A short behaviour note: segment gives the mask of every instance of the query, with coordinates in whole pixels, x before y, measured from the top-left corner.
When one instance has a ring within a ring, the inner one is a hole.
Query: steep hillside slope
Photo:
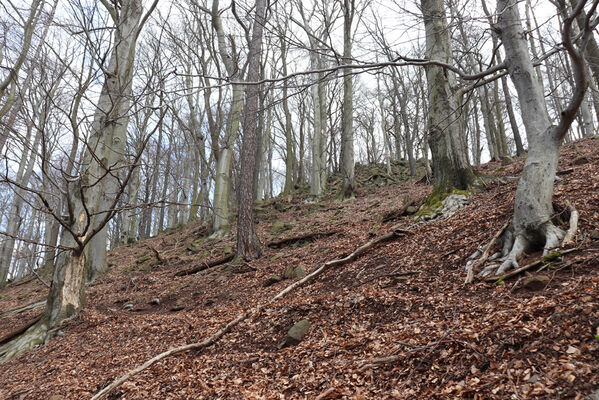
[[[243,312],[266,302],[295,280],[281,278],[301,266],[308,273],[327,261],[347,255],[362,244],[397,227],[410,233],[381,244],[352,262],[329,270],[237,326],[213,345],[200,351],[184,352],[168,357],[128,380],[109,396],[114,399],[307,399],[536,398],[581,398],[599,389],[599,342],[593,337],[592,326],[599,314],[599,140],[590,139],[566,145],[560,160],[554,203],[563,208],[569,199],[580,212],[577,250],[544,266],[541,272],[530,271],[535,281],[524,274],[501,282],[464,284],[466,258],[489,240],[511,216],[514,192],[523,161],[507,166],[491,162],[478,171],[499,177],[484,190],[471,196],[468,204],[448,219],[416,224],[413,218],[392,212],[413,200],[424,199],[431,187],[417,182],[360,191],[356,201],[308,203],[296,198],[270,200],[258,206],[258,231],[265,250],[263,258],[247,264],[207,267],[211,261],[226,259],[234,247],[232,239],[213,241],[202,237],[203,228],[198,225],[116,249],[110,255],[111,271],[88,286],[87,307],[78,317],[66,323],[56,339],[0,367],[0,399],[88,399],[111,381],[168,348],[205,339]],[[2,314],[44,299],[45,288],[36,279],[10,285],[0,292],[0,338],[42,312],[39,307],[24,313]],[[283,345],[289,328],[304,318],[310,321],[308,332],[298,345]],[[536,252],[521,263],[540,257]],[[184,271],[204,269],[191,275]]]

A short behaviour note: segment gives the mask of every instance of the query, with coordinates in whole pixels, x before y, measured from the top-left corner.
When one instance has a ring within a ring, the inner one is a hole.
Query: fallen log
[[[204,260],[201,265],[196,266],[189,269],[180,271],[175,274],[176,277],[191,275],[216,266],[226,263],[230,261],[235,257],[235,253],[230,253],[232,254],[225,255],[221,257],[208,262]]]
[[[266,245],[271,248],[279,248],[289,244],[297,242],[310,240],[319,238],[331,236],[340,232],[340,230],[332,230],[328,231],[307,233],[285,238],[279,239],[270,242]]]

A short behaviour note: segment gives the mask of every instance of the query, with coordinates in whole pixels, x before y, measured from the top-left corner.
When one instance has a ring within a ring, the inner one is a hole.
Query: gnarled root
[[[524,234],[514,234],[511,230],[507,230],[504,235],[503,240],[503,250],[504,256],[503,261],[499,266],[493,265],[487,267],[478,275],[486,277],[495,275],[497,276],[505,274],[508,270],[520,268],[518,262],[524,254],[531,246],[533,241]],[[560,246],[560,240],[564,237],[564,232],[550,222],[547,222],[540,227],[540,233],[545,240],[543,251],[543,257]]]
[[[43,318],[42,319],[29,328],[21,335],[0,347],[0,365],[39,345],[43,344],[48,338],[49,331],[48,326],[47,319]]]
[[[514,269],[518,268],[518,261],[523,255],[526,250],[529,246],[529,241],[522,235],[516,235],[511,249],[497,270],[496,274],[501,274],[510,269],[514,268]]]

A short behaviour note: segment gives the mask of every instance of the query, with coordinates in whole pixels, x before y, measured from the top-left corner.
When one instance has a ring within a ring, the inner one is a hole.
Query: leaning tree
[[[568,106],[562,111],[557,124],[553,124],[548,112],[543,92],[537,79],[526,42],[526,33],[522,25],[517,0],[497,0],[497,21],[496,28],[503,43],[506,67],[518,94],[522,116],[529,146],[529,150],[515,196],[514,214],[511,228],[506,233],[504,240],[504,260],[497,270],[496,274],[501,274],[510,269],[518,266],[517,261],[528,248],[543,245],[545,254],[558,246],[565,233],[551,222],[554,214],[552,198],[560,148],[583,100],[588,83],[585,73],[584,49],[598,23],[599,19],[593,17],[599,0],[594,0],[584,18],[582,32],[577,47],[571,34],[573,21],[579,13],[583,13],[587,0],[581,0],[563,22],[562,35],[563,44],[571,60],[574,85]],[[489,269],[484,272],[489,275],[493,270]]]

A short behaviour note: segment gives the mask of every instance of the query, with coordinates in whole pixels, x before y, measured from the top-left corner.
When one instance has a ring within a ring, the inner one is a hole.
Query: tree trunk
[[[254,178],[256,170],[257,131],[258,103],[261,85],[252,84],[247,87],[244,114],[243,140],[241,154],[241,174],[239,188],[237,242],[237,256],[247,260],[258,258],[261,254],[260,244],[254,229],[254,218],[253,209],[256,180]],[[260,80],[260,61],[262,49],[262,36],[265,20],[266,0],[256,0],[255,7],[255,17],[252,30],[252,37],[248,57],[248,81],[253,82]]]
[[[282,194],[285,195],[289,194],[293,188],[294,181],[293,177],[295,162],[295,149],[293,141],[292,122],[288,99],[288,84],[286,80],[283,84],[282,96],[283,96],[282,102],[285,119],[285,146],[286,150],[285,165],[285,181]],[[280,37],[281,51],[282,72],[283,76],[287,76],[288,72],[287,65],[287,39],[282,33]]]
[[[508,72],[516,88],[520,102],[522,115],[529,145],[529,151],[518,186],[515,197],[513,224],[513,231],[508,237],[514,238],[504,245],[504,249],[510,250],[496,274],[502,274],[510,268],[517,267],[517,260],[529,247],[543,245],[545,253],[558,246],[563,232],[552,223],[553,210],[552,199],[554,182],[561,143],[574,118],[582,98],[577,102],[573,100],[568,109],[563,112],[559,125],[552,125],[547,109],[542,88],[535,74],[525,37],[516,0],[498,0],[497,4],[498,26],[505,50]],[[577,65],[576,87],[575,94],[585,90],[584,65]]]
[[[348,68],[343,70],[343,101],[340,164],[341,175],[343,180],[341,192],[338,197],[341,199],[348,199],[355,198],[354,156],[354,150],[353,111],[353,83],[352,70]],[[344,0],[343,5],[344,26],[343,28],[344,36],[344,43],[343,64],[352,64],[352,55],[351,30],[355,8],[355,0]]]
[[[114,32],[114,40],[115,46],[112,52],[105,79],[94,116],[88,150],[82,164],[82,175],[89,186],[86,197],[83,201],[87,203],[87,207],[98,212],[106,212],[121,189],[115,176],[123,166],[123,156],[126,142],[132,86],[135,50],[140,21],[143,11],[143,6],[141,0],[130,0],[123,3],[118,13],[114,12],[114,22],[117,27]],[[107,268],[106,260],[107,226],[104,226],[91,240],[85,251],[86,266],[88,279],[93,280]],[[91,218],[90,225],[96,230],[107,214],[100,213]],[[113,173],[106,174],[107,169]],[[99,158],[101,163],[95,162]]]
[[[455,94],[452,88],[454,79],[452,73],[438,66],[430,65],[426,67],[429,96],[429,107],[427,127],[429,142],[433,158],[434,192],[447,192],[455,188],[466,189],[474,183],[475,175],[463,151],[460,128],[459,112]],[[445,11],[442,0],[421,0],[421,7],[425,25],[427,58],[448,63],[452,61],[448,30],[446,22]]]
[[[223,145],[220,151],[219,157],[217,161],[213,205],[214,211],[212,225],[212,237],[221,237],[227,235],[231,232],[230,217],[230,209],[229,205],[232,185],[231,179],[233,156],[233,147],[238,134],[243,103],[243,86],[236,83],[233,87],[232,103],[227,120],[227,128]]]

